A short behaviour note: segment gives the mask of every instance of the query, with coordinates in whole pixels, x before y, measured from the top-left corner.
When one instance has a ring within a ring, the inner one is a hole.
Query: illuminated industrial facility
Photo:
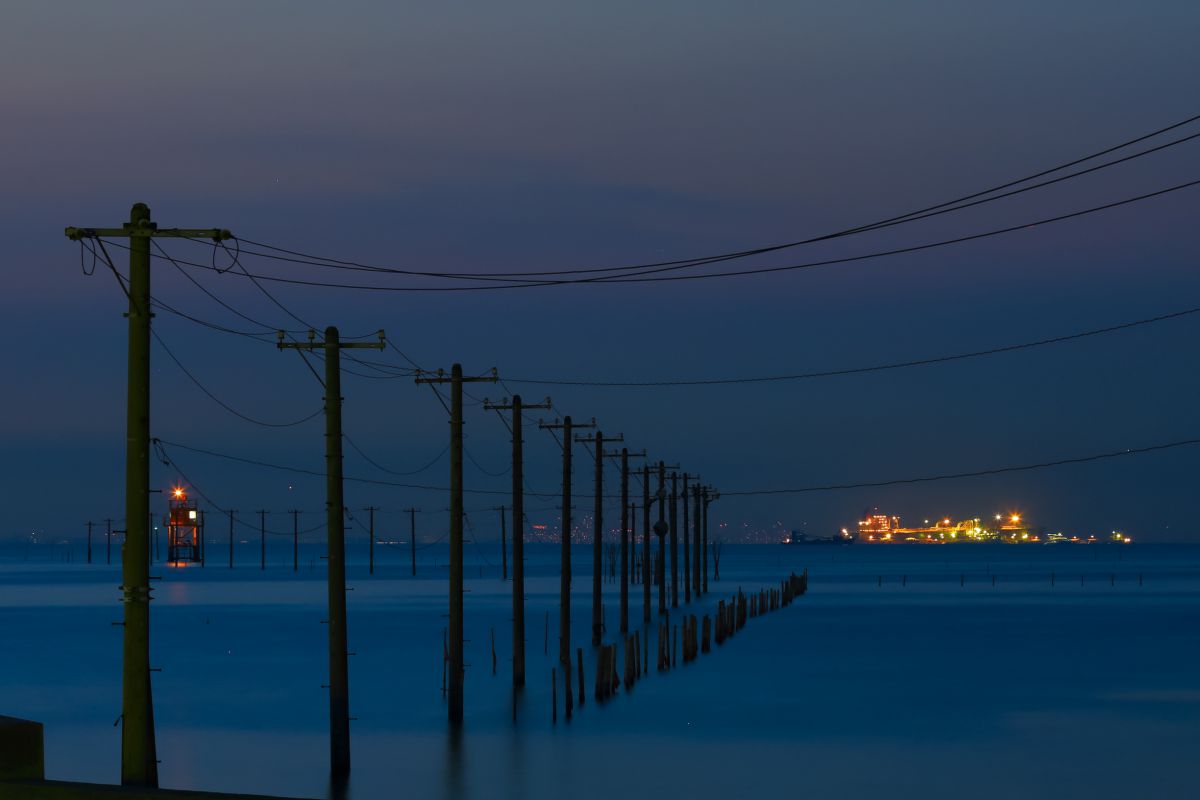
[[[1052,533],[1046,534],[1032,528],[1020,512],[996,513],[992,519],[974,518],[954,521],[949,517],[931,520],[926,519],[921,526],[905,527],[900,524],[900,517],[883,514],[876,509],[858,522],[857,541],[865,543],[929,543],[933,544],[965,542],[1022,543],[1095,543],[1101,541],[1109,543],[1130,544],[1133,538],[1116,530],[1102,539],[1092,535],[1083,537]]]

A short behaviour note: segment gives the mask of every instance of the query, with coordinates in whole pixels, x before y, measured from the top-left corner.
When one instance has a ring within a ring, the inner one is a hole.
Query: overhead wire
[[[1200,438],[1188,438],[1154,445],[1032,463],[952,473],[862,482],[773,489],[721,490],[721,496],[750,496],[792,494],[844,490],[941,481],[1036,470],[1066,465],[1085,463],[1147,453],[1200,444]]]
[[[1200,313],[1200,307],[1194,307],[1155,316],[1054,337],[960,353],[859,367],[775,375],[719,378],[671,379],[639,381],[617,381],[515,378],[505,379],[513,383],[526,384],[621,388],[643,388],[681,386],[685,387],[778,382],[852,375],[930,365],[1005,353],[1072,341],[1131,329],[1193,315]]]
[[[455,272],[408,269],[367,264],[351,260],[318,256],[241,237],[240,242],[278,252],[284,256],[250,252],[256,256],[317,266],[422,277],[469,280],[519,280],[552,276],[634,271],[663,268],[679,269],[754,256],[880,229],[966,208],[1058,183],[1131,161],[1194,140],[1200,133],[1194,134],[1067,175],[995,196],[989,196],[1121,150],[1200,120],[1200,115],[1195,115],[1114,145],[1035,173],[932,205],[872,222],[804,239],[704,256],[681,259],[611,267],[517,272]],[[208,240],[192,239],[196,243],[216,247]]]
[[[345,283],[241,272],[230,272],[262,281],[322,288],[369,291],[404,292],[448,292],[506,290],[568,285],[595,285],[690,281],[772,274],[869,260],[930,250],[1008,234],[1034,227],[1045,226],[1152,199],[1200,185],[1198,179],[1091,207],[971,234],[869,253],[790,264],[695,274],[673,275],[653,274],[662,270],[654,269],[628,275],[568,280],[550,280],[521,283],[460,286],[401,286],[386,284]],[[211,269],[205,265],[179,260],[185,264],[204,269]]]
[[[295,420],[284,422],[272,422],[255,418],[237,410],[222,400],[205,386],[174,354],[157,331],[151,328],[150,333],[163,350],[176,365],[192,382],[204,394],[226,411],[243,420],[262,427],[279,428],[294,427],[310,420],[321,414],[324,410],[322,406],[310,414]]]

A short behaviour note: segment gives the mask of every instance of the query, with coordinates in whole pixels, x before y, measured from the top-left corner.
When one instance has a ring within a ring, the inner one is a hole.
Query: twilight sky
[[[10,3],[0,38],[0,229],[5,235],[0,306],[10,339],[0,430],[0,538],[80,536],[85,521],[122,516],[125,367],[124,296],[103,269],[86,278],[63,226],[119,226],[136,200],[149,203],[160,226],[225,227],[246,238],[339,258],[436,271],[544,270],[657,261],[790,241],[910,211],[1046,168],[1195,115],[1200,9],[1194,2],[559,2],[506,3],[268,2]],[[424,367],[498,368],[503,377],[638,380],[806,372],[928,357],[1073,333],[1197,306],[1196,188],[1129,206],[1001,237],[896,257],[772,275],[698,281],[449,293],[356,292],[271,284],[273,294],[302,318],[356,335],[379,328]],[[1200,436],[1195,316],[1036,350],[883,373],[782,383],[634,390],[509,384],[531,401],[551,393],[556,406],[731,491],[879,480],[1058,459]],[[716,520],[831,533],[874,505],[908,520],[1019,509],[1039,524],[1081,534],[1123,528],[1145,540],[1193,539],[1197,447],[1079,466],[917,486],[720,500]],[[1059,185],[959,213],[732,265],[789,264],[901,247],[1054,216],[1200,178],[1200,140]],[[318,409],[321,390],[295,354],[159,314],[155,329],[204,384],[234,408],[266,420],[291,420]],[[203,396],[156,345],[152,433],[165,439],[261,460],[322,469],[322,422],[274,431],[240,421]],[[419,468],[446,446],[446,415],[427,387],[345,376],[346,431],[378,462],[400,472]],[[173,450],[179,467],[221,507],[320,510],[321,481]],[[348,483],[347,504],[383,506],[383,531],[402,525],[398,509],[419,504],[430,536],[444,528],[446,494]],[[195,269],[188,273],[227,303],[274,326],[298,327],[243,277]],[[154,296],[205,320],[246,328],[163,261],[154,262]],[[468,449],[486,471],[508,466],[508,434],[498,420],[473,405],[467,412]],[[557,490],[558,450],[546,432],[527,430],[528,480],[535,489]],[[479,538],[494,536],[492,507],[507,497],[468,496]],[[444,485],[447,461],[397,481]],[[272,275],[302,274],[296,266],[246,258],[247,267]],[[467,462],[468,488],[509,488]],[[390,478],[348,451],[346,474]],[[551,521],[553,501],[530,499],[533,522]],[[578,450],[577,492],[591,491],[585,453]],[[168,252],[206,262],[202,248],[179,241]],[[303,271],[305,277],[361,281],[363,274]],[[154,483],[166,486],[179,473],[156,464]],[[499,399],[506,390],[487,385],[471,391]],[[1195,123],[1154,143],[1200,131]]]

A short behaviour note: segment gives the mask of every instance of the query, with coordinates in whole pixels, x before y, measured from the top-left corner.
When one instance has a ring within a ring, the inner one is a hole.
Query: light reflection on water
[[[1183,796],[1191,778],[1189,745],[1200,732],[1200,681],[1192,667],[1200,654],[1200,546],[727,547],[704,612],[740,586],[749,591],[810,566],[813,592],[794,606],[757,621],[695,665],[646,679],[602,708],[589,699],[572,722],[549,722],[549,674],[557,649],[557,620],[551,612],[550,641],[543,641],[545,613],[557,602],[556,548],[529,545],[528,686],[514,709],[509,676],[509,586],[468,548],[466,620],[467,720],[461,735],[448,731],[441,691],[441,639],[445,606],[444,553],[427,552],[414,581],[398,554],[369,577],[362,562],[352,562],[349,597],[354,761],[349,797],[478,797],[745,796],[746,792],[943,797],[1080,796]],[[289,549],[261,573],[257,565],[175,571],[159,566],[153,638],[157,716],[163,785],[309,796],[332,795],[327,772],[324,583],[318,566],[292,574]],[[120,649],[118,567],[55,563],[0,549],[0,609],[9,645],[0,660],[0,712],[45,721],[49,776],[114,782],[117,778]],[[574,553],[573,631],[585,651],[590,627],[590,549]],[[607,622],[616,625],[616,585],[604,585]],[[641,624],[641,591],[631,591],[631,621]],[[495,629],[499,672],[491,675],[490,634]]]

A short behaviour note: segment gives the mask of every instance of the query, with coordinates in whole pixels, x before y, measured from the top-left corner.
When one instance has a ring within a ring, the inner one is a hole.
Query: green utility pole
[[[623,435],[607,438],[599,430],[592,436],[576,437],[575,442],[595,444],[594,491],[593,549],[592,636],[592,643],[596,648],[601,644],[603,629],[602,598],[603,518],[603,459],[607,455],[604,450],[605,442],[623,442]]]
[[[379,331],[379,342],[340,342],[338,328],[332,326],[325,328],[324,341],[317,342],[315,331],[309,331],[308,342],[284,342],[285,332],[278,332],[280,349],[323,350],[325,363],[325,392],[324,407],[326,424],[327,532],[330,723],[331,772],[337,779],[346,776],[350,770],[350,752],[345,570],[345,550],[342,437],[342,409],[340,355],[342,349],[355,348],[383,349],[385,342],[383,330]]]
[[[548,430],[562,429],[563,437],[561,442],[563,455],[562,506],[560,525],[561,552],[560,575],[560,636],[559,661],[569,668],[571,663],[570,616],[571,560],[570,556],[571,522],[571,482],[573,429],[577,427],[584,428],[596,426],[594,420],[589,424],[573,424],[571,416],[565,416],[561,422],[549,423],[539,422],[539,427]]]
[[[450,684],[448,690],[448,714],[451,725],[455,727],[462,725],[464,707],[463,612],[463,477],[462,467],[463,451],[463,382],[494,382],[499,379],[494,369],[490,375],[479,377],[463,377],[461,364],[454,363],[449,376],[439,369],[436,374],[417,370],[416,383],[440,384],[449,383],[451,388],[450,421],[451,432],[450,453],[450,528],[449,609],[448,638]]]
[[[524,567],[523,544],[525,525],[523,506],[524,485],[523,470],[523,410],[528,409],[548,409],[552,406],[548,396],[543,403],[524,405],[520,395],[514,395],[508,403],[493,404],[485,399],[484,409],[497,411],[512,410],[512,422],[509,427],[512,434],[512,541],[513,563],[512,609],[513,621],[512,635],[513,657],[513,688],[518,689],[525,687],[525,660]]]
[[[121,783],[129,786],[158,787],[158,776],[150,666],[150,638],[149,532],[149,521],[151,280],[150,275],[150,239],[156,237],[226,240],[233,235],[226,229],[158,229],[146,204],[138,203],[131,208],[130,221],[119,228],[65,228],[66,237],[74,241],[95,240],[103,250],[103,238],[129,238],[130,258],[128,280],[128,359],[126,465],[126,538],[122,553],[122,585],[124,610],[122,706]]]

